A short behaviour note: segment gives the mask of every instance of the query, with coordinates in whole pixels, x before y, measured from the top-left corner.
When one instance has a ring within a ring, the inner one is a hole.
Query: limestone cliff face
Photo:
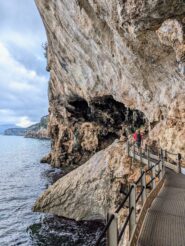
[[[50,71],[49,94],[50,112],[49,127],[52,140],[52,152],[49,157],[53,166],[76,164],[84,164],[59,180],[40,197],[34,207],[35,211],[45,211],[76,219],[92,219],[105,217],[107,209],[117,206],[121,197],[119,193],[120,183],[128,182],[127,178],[130,171],[126,166],[128,162],[124,154],[123,143],[113,143],[115,139],[120,137],[124,132],[125,124],[138,127],[151,124],[150,139],[158,142],[159,146],[170,151],[178,152],[185,156],[185,29],[185,0],[108,0],[35,0],[42,17],[47,32],[48,42],[47,53],[48,61],[47,70]]]
[[[161,146],[172,150],[174,141],[168,134],[169,130],[175,138],[175,142],[179,142],[179,133],[181,137],[180,143],[176,144],[176,151],[183,154],[185,142],[183,136],[185,128],[184,124],[185,68],[185,2],[181,0],[170,0],[166,1],[156,0],[152,1],[146,0],[112,0],[108,1],[102,0],[53,0],[49,1],[43,0],[35,0],[40,12],[47,32],[48,42],[47,54],[48,58],[48,69],[51,75],[49,85],[50,117],[50,131],[53,142],[52,163],[56,166],[62,166],[68,159],[68,164],[75,159],[84,163],[86,159],[72,155],[74,147],[75,130],[83,140],[82,123],[91,121],[82,115],[74,115],[78,110],[78,106],[87,103],[91,113],[94,111],[93,102],[106,96],[110,96],[117,101],[132,109],[137,109],[144,113],[148,120],[156,124],[160,122],[160,134],[157,140]],[[92,137],[92,149],[97,150],[98,142],[98,132],[102,131],[99,125],[90,123],[86,134]],[[88,149],[81,148],[87,154]],[[89,158],[93,154],[92,150]],[[173,122],[173,128],[170,122]]]

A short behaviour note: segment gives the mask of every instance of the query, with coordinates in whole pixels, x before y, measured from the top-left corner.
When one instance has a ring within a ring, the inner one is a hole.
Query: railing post
[[[144,169],[141,170],[141,176],[143,174],[141,181],[141,185],[143,189],[142,198],[141,196],[142,202],[143,205],[146,199],[146,175]]]
[[[149,146],[147,149],[147,157],[148,163],[148,167],[150,167],[150,155]]]
[[[151,179],[152,178],[153,179],[152,182],[152,189],[155,189],[156,185],[155,182],[155,178],[154,180],[155,176],[155,166],[153,166],[152,171]]]
[[[164,160],[164,156],[162,154],[161,164],[162,162],[162,178],[165,174],[165,169]]]
[[[181,154],[178,153],[178,173],[181,173]]]
[[[118,219],[117,214],[114,214],[114,218],[109,227],[107,234],[107,238],[108,240],[107,239],[108,245],[106,246],[117,246],[118,244]],[[111,215],[109,212],[108,216],[108,220],[111,216]]]
[[[161,180],[163,176],[163,166],[162,157],[161,160],[159,164],[159,169],[160,173],[159,176],[159,180]]]
[[[129,238],[131,238],[131,237],[136,225],[136,186],[135,184],[131,184],[132,188],[133,187],[130,195],[129,204],[129,210],[130,212],[133,207],[133,210],[130,218],[129,225]]]

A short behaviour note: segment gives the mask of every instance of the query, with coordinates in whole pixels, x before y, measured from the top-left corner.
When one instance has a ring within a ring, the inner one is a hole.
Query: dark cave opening
[[[91,113],[93,108],[93,114],[95,121],[101,124],[105,124],[105,126],[112,127],[116,129],[120,129],[123,124],[130,126],[132,126],[132,128],[138,128],[145,124],[146,120],[145,116],[141,111],[128,108],[122,103],[121,103],[117,101],[111,96],[105,96],[103,97],[94,99],[91,103]],[[107,115],[104,118],[103,115]]]
[[[138,128],[145,124],[146,120],[145,116],[141,111],[133,109],[127,108],[124,104],[114,100],[112,96],[105,96],[103,97],[98,97],[94,99],[88,104],[88,103],[85,99],[81,98],[78,97],[73,100],[68,101],[67,109],[69,113],[70,111],[71,117],[71,122],[75,122],[79,120],[93,122],[95,122],[101,125],[105,125],[107,127],[112,127],[118,129],[120,129],[121,125],[123,124],[131,126],[134,128]]]
[[[68,104],[67,108],[68,112],[70,112],[73,119],[73,121],[76,117],[76,120],[89,121],[90,115],[91,112],[89,107],[87,101],[82,98],[79,98],[79,97],[74,100],[69,101]]]
[[[109,96],[98,97],[94,99],[88,103],[85,99],[77,97],[74,99],[69,101],[67,109],[70,114],[70,118],[69,122],[73,125],[85,122],[89,122],[94,123],[100,126],[100,132],[98,136],[99,144],[99,149],[104,148],[112,143],[116,139],[120,137],[121,131],[123,127],[128,127],[129,131],[132,132],[144,125],[145,125],[146,121],[145,115],[141,111],[128,108],[122,103],[115,100],[112,96],[108,95]]]
[[[127,136],[131,134],[138,128],[145,125],[147,121],[144,114],[138,110],[127,108],[124,104],[119,102],[115,100],[112,96],[108,95],[109,96],[97,97],[92,100],[88,102],[84,99],[80,97],[76,96],[69,99],[67,105],[65,105],[66,111],[67,111],[68,125],[63,125],[60,129],[60,136],[56,143],[60,149],[60,163],[79,165],[83,164],[96,152],[106,148],[110,145],[117,139],[118,139],[122,136]],[[56,135],[59,129],[55,129],[52,134]]]

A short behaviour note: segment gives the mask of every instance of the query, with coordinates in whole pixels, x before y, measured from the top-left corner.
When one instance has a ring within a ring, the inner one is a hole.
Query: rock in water
[[[54,185],[50,186],[48,190],[43,193],[34,206],[33,210],[52,213],[61,216],[77,220],[84,220],[105,219],[108,209],[115,209],[119,201],[117,197],[121,200],[123,198],[120,192],[121,182],[124,183],[126,175],[128,176],[130,172],[128,165],[128,161],[125,157],[125,143],[123,146],[123,142],[114,142],[110,147],[95,154],[88,162],[74,170],[57,181]]]
[[[51,153],[48,154],[41,159],[40,162],[42,163],[46,163],[50,164],[51,162]]]

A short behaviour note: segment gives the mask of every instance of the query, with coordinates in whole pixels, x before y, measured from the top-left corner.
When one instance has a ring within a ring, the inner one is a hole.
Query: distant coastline
[[[48,140],[50,139],[48,132],[48,116],[43,116],[40,121],[40,122],[31,126],[27,128],[22,128],[16,127],[5,129],[4,132],[2,130],[1,133],[2,135],[11,136],[22,136],[28,138],[49,139]]]

